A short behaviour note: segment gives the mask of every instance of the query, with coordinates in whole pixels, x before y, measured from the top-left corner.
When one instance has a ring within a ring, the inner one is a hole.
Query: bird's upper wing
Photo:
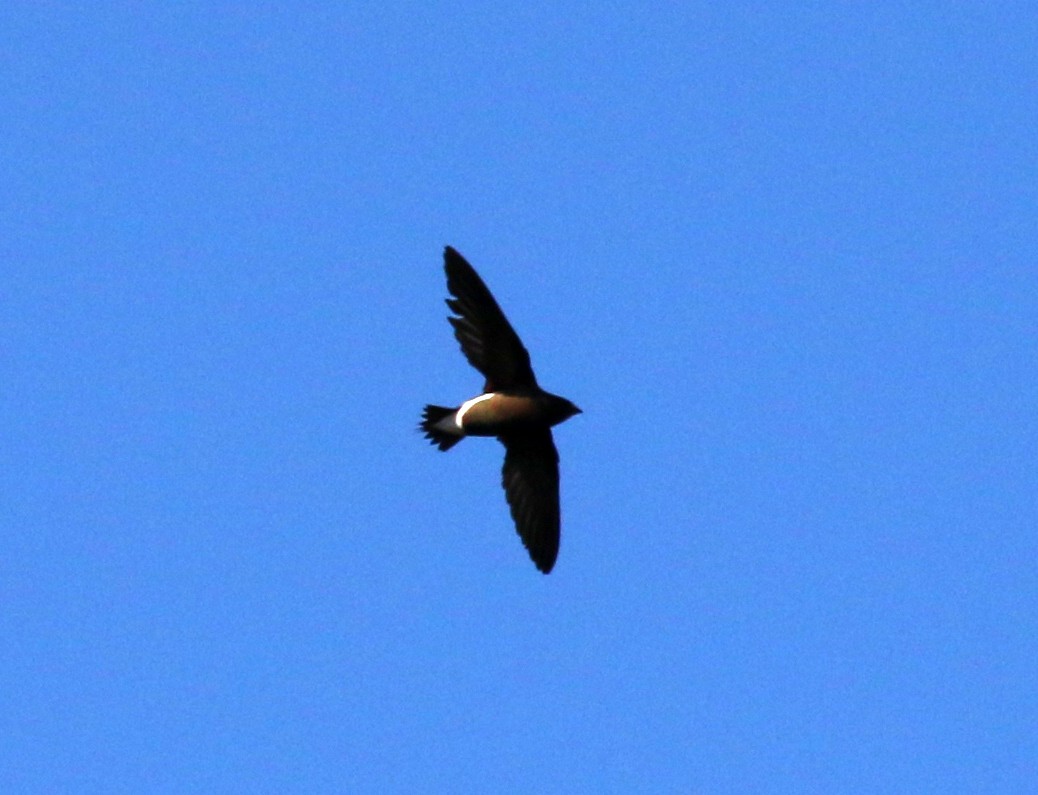
[[[560,538],[559,476],[558,454],[549,428],[534,432],[499,437],[506,449],[502,475],[502,482],[518,534],[537,568],[546,574],[552,570],[558,554]]]
[[[472,366],[481,372],[486,380],[484,390],[488,392],[511,388],[536,386],[536,380],[530,364],[529,354],[483,281],[469,263],[454,248],[447,246],[444,255],[448,289],[455,298],[446,300],[447,305],[459,317],[448,317],[462,351]]]

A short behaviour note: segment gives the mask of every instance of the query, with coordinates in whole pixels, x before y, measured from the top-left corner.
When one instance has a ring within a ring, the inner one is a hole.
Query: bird
[[[481,393],[453,407],[425,405],[419,427],[431,444],[446,452],[467,436],[496,437],[504,446],[502,484],[516,530],[534,565],[545,574],[550,573],[556,563],[560,541],[559,457],[550,428],[583,412],[569,400],[541,389],[531,366],[529,354],[487,286],[470,263],[453,246],[444,247],[444,266],[449,294],[446,303],[453,314],[448,319],[465,358],[486,379]]]

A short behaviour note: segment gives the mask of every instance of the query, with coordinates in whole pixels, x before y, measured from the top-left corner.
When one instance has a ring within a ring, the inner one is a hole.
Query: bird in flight
[[[420,428],[431,443],[446,452],[466,436],[496,437],[506,448],[501,480],[516,529],[534,564],[545,574],[551,571],[557,559],[560,538],[559,459],[550,428],[581,412],[571,401],[540,389],[532,369],[529,354],[492,295],[472,266],[450,245],[443,254],[448,289],[453,297],[445,300],[454,315],[448,317],[465,358],[486,378],[482,393],[452,408],[426,404]]]

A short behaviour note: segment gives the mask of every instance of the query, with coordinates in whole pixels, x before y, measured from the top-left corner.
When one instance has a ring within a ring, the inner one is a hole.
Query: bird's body
[[[517,530],[535,565],[546,574],[552,569],[558,554],[560,531],[558,457],[550,428],[581,411],[566,399],[540,389],[532,370],[528,353],[488,289],[470,264],[451,247],[446,247],[444,257],[449,291],[455,296],[446,303],[457,316],[448,317],[467,360],[485,376],[484,392],[453,408],[426,405],[420,427],[431,442],[445,452],[466,436],[498,437],[506,449],[502,481]]]
[[[465,436],[499,436],[509,433],[555,425],[571,416],[568,402],[549,393],[529,394],[502,392],[491,392],[479,395],[452,409],[443,409],[447,414],[436,417],[428,428],[423,429],[434,434],[434,442],[442,446],[441,437],[450,446]],[[430,406],[426,409],[438,410],[443,407]]]

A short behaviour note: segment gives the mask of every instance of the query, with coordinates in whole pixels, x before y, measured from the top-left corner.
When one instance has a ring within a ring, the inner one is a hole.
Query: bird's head
[[[548,413],[549,419],[551,425],[556,425],[578,414],[582,414],[582,410],[575,405],[569,400],[556,395],[549,395],[549,409]]]

